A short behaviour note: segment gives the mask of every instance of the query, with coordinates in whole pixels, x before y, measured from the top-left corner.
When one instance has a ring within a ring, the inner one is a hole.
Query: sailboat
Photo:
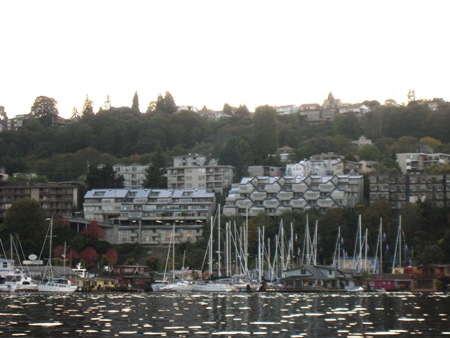
[[[223,282],[215,282],[211,281],[199,281],[195,283],[191,286],[192,291],[199,292],[230,292],[236,289],[231,283]],[[210,236],[208,245],[209,263],[208,261],[209,269],[209,276],[212,276],[213,266],[213,237],[214,221],[211,215],[210,226]],[[220,224],[220,205],[218,211],[219,215],[219,219],[218,224]],[[218,269],[218,275],[220,278],[220,263]],[[219,255],[220,253],[220,245],[219,247]]]
[[[2,291],[16,292],[25,291],[38,291],[38,286],[35,282],[24,270],[21,266],[11,269],[4,277],[4,283],[0,289]],[[13,257],[13,252],[14,250],[19,258],[18,249],[15,242],[11,235],[11,257]],[[14,261],[12,260],[12,265],[14,265]]]
[[[174,222],[168,249],[166,262],[164,274],[162,280],[154,281],[151,286],[153,291],[166,292],[177,292],[192,291],[192,282],[187,280],[182,280],[176,281],[175,270],[175,233],[176,235],[175,226]],[[172,280],[170,283],[166,276],[168,268],[170,253],[172,248]],[[184,269],[184,257],[183,259],[183,271]]]
[[[77,285],[72,283],[72,280],[60,277],[56,277],[52,265],[51,260],[52,254],[53,220],[52,216],[50,223],[49,246],[49,255],[48,264],[46,270],[47,277],[47,281],[39,284],[38,287],[38,291],[43,292],[69,293],[74,292],[78,289]]]

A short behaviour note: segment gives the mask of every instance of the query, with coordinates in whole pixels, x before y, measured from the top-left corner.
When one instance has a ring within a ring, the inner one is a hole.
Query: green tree
[[[106,165],[100,168],[94,166],[90,166],[86,178],[86,184],[88,189],[95,189],[118,188],[124,188],[124,180],[123,176],[117,176],[113,169],[112,165]]]
[[[93,105],[93,101],[90,100],[87,94],[84,102],[82,110],[81,112],[82,116],[87,116],[92,115],[94,114]]]
[[[172,114],[176,112],[177,111],[177,107],[173,98],[173,97],[169,91],[167,91],[164,97],[160,94],[156,102],[155,109],[157,111],[163,112],[168,114]]]
[[[57,102],[55,99],[44,96],[38,96],[34,102],[31,108],[31,115],[43,122],[44,125],[52,125],[55,119],[59,115],[58,110],[56,106]]]
[[[6,212],[4,220],[0,227],[0,234],[4,243],[9,243],[9,235],[17,235],[24,250],[26,258],[30,253],[38,254],[41,250],[45,239],[48,226],[48,221],[46,221],[46,214],[38,201],[31,199],[20,199],[13,203],[9,209]]]
[[[155,153],[153,154],[150,166],[147,169],[145,174],[146,178],[143,184],[145,188],[160,189],[166,189],[167,187],[166,167],[167,162],[162,148],[158,143]]]
[[[382,155],[379,151],[376,146],[369,144],[365,144],[358,149],[358,154],[361,160],[373,161],[377,161],[381,159]]]
[[[398,139],[398,141],[391,146],[388,150],[392,157],[393,156],[398,153],[406,153],[415,152],[417,148],[418,142],[417,138],[410,136],[403,136]]]
[[[439,246],[440,246],[444,253],[446,258],[444,263],[450,263],[450,230],[447,230],[443,238],[438,241]]]
[[[132,109],[137,112],[140,112],[139,105],[139,101],[137,91],[136,91],[133,97],[132,104],[131,110]]]
[[[229,115],[233,115],[233,108],[227,103],[225,103],[222,110],[224,114]]]
[[[249,117],[250,115],[250,113],[246,105],[240,105],[235,111],[235,115],[246,117]]]
[[[380,102],[376,100],[366,100],[362,102],[362,104],[367,106],[368,107],[372,109],[377,107],[380,106]]]
[[[255,156],[255,162],[260,163],[267,159],[268,156],[275,153],[278,147],[277,118],[276,112],[274,108],[266,105],[264,106],[257,107],[253,118],[253,152]]]
[[[360,122],[358,118],[355,113],[347,113],[345,114],[341,114],[336,116],[333,120],[332,125],[333,131],[335,135],[342,135],[347,137],[351,139],[357,139],[362,134],[362,130],[360,126]]]
[[[446,261],[445,253],[443,249],[437,244],[433,244],[425,247],[422,249],[414,260],[417,265],[436,264],[440,264]]]

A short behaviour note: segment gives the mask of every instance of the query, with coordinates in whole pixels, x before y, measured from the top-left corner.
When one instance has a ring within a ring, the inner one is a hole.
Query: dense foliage
[[[278,164],[277,159],[266,156],[281,146],[288,146],[296,150],[292,161],[298,161],[317,153],[334,152],[352,158],[358,158],[380,161],[380,171],[395,172],[395,152],[416,152],[422,144],[431,145],[435,152],[450,153],[450,134],[447,129],[450,124],[450,105],[442,101],[436,110],[430,110],[426,103],[411,103],[406,106],[377,105],[364,116],[348,113],[339,115],[332,121],[317,123],[308,122],[300,115],[278,116],[273,108],[266,106],[257,108],[255,114],[235,114],[217,121],[207,119],[192,111],[173,112],[174,101],[169,92],[162,96],[144,113],[140,113],[134,100],[134,108],[111,108],[92,115],[88,98],[84,113],[66,126],[54,125],[48,122],[48,115],[54,117],[54,109],[41,109],[26,121],[24,128],[17,131],[5,131],[0,134],[0,165],[9,174],[17,172],[34,172],[53,181],[75,180],[86,176],[88,165],[140,162],[148,163],[150,157],[156,150],[159,144],[168,157],[185,153],[202,153],[219,160],[219,164],[236,166],[240,175],[246,175],[246,166],[257,164]],[[360,148],[355,147],[350,141],[358,139],[362,135],[373,140],[373,145]],[[40,97],[38,103],[46,100]],[[42,111],[51,111],[46,115]]]

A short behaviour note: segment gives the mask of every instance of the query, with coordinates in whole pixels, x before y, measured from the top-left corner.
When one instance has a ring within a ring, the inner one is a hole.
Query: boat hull
[[[38,291],[40,292],[69,293],[77,291],[78,287],[78,286],[73,284],[69,281],[67,281],[67,283],[49,281],[49,282],[44,283],[38,285]]]

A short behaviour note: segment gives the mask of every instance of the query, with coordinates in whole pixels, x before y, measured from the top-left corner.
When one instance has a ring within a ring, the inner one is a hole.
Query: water
[[[277,337],[346,337],[401,336],[421,335],[426,337],[450,335],[449,313],[450,305],[450,293],[363,293],[359,294],[271,293],[231,293],[223,294],[205,293],[201,294],[187,293],[79,293],[64,295],[32,293],[26,294],[0,294],[0,336],[11,337],[120,337],[128,336],[185,337],[201,336],[234,337],[256,336]]]

